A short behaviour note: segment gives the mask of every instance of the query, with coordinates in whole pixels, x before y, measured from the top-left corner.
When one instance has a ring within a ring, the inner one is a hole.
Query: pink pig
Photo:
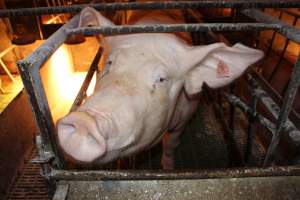
[[[144,34],[134,34],[104,37],[110,49],[103,72],[98,75],[102,82],[97,82],[94,94],[87,99],[83,105],[57,122],[59,144],[64,151],[78,161],[99,163],[103,164],[128,155],[133,154],[151,147],[163,138],[163,148],[162,165],[164,169],[174,169],[174,151],[179,143],[179,137],[185,125],[195,112],[199,101],[194,95],[200,93],[203,81],[213,88],[222,87],[238,78],[248,67],[263,57],[263,52],[239,44],[229,47],[222,43],[218,43],[202,46],[190,46],[183,38],[188,38],[190,34],[185,34],[180,37],[174,34],[158,33],[148,33]],[[169,14],[164,15],[163,11],[154,11],[145,13],[131,11],[128,15],[128,22],[132,24],[148,24],[179,23]],[[88,7],[81,12],[80,26],[115,26],[112,22],[93,9]]]

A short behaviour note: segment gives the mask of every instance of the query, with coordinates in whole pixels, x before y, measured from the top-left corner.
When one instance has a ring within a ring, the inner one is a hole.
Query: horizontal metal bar
[[[300,29],[290,25],[266,14],[258,10],[252,9],[245,9],[247,10],[243,10],[242,13],[253,19],[254,19],[259,22],[264,23],[276,24],[280,24],[282,28],[276,31],[279,31],[277,32],[285,36],[286,38],[291,40],[299,44],[300,44]]]
[[[286,166],[284,167],[255,168],[239,168],[233,169],[211,170],[172,171],[165,171],[159,170],[155,171],[147,170],[106,170],[84,171],[58,170],[52,170],[49,174],[48,178],[56,180],[69,180],[86,181],[109,180],[167,180],[190,179],[204,179],[227,178],[259,177],[280,176],[300,176],[300,167],[294,166]]]
[[[245,104],[244,102],[234,95],[230,95],[226,93],[224,93],[225,96],[229,102],[229,103],[233,104],[233,105],[238,107],[241,111],[245,112],[247,115],[251,115],[253,118],[257,119],[260,124],[266,128],[273,134],[275,130],[275,124],[270,121],[266,118],[262,116]]]
[[[93,7],[98,10],[102,11],[123,10],[149,9],[179,9],[202,8],[299,8],[300,0],[251,0],[247,1],[235,0],[220,1],[212,0],[206,0],[204,1],[181,1],[149,2],[133,2],[111,3],[83,4],[78,5],[51,7],[22,8],[16,9],[4,9],[0,10],[0,17],[9,17],[29,15],[57,14],[60,13],[74,13],[78,12],[87,6]]]
[[[107,35],[118,34],[141,33],[157,33],[162,32],[166,33],[171,32],[198,32],[203,31],[201,32],[214,31],[248,31],[269,30],[267,29],[277,30],[281,29],[281,26],[277,24],[263,23],[202,23],[196,24],[170,24],[148,25],[128,25],[108,27],[109,26],[103,27],[88,27],[78,28],[71,30],[67,30],[67,34],[81,34],[86,35],[103,34]]]
[[[95,57],[88,71],[84,81],[76,97],[74,102],[73,103],[71,108],[70,111],[74,111],[78,106],[80,106],[83,100],[86,95],[86,92],[89,86],[90,82],[91,81],[93,76],[95,72],[98,68],[98,64],[101,58],[103,52],[103,48],[101,47],[100,47],[97,52]]]

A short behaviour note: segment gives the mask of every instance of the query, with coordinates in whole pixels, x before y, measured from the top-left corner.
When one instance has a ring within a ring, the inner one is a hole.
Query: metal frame
[[[87,4],[66,6],[48,7],[31,8],[13,9],[0,10],[0,17],[8,17],[28,15],[58,14],[61,13],[76,13],[82,10],[85,6],[90,6],[100,11],[117,10],[131,10],[142,9],[146,10],[153,9],[178,9],[201,8],[240,8],[238,9],[247,8],[290,8],[299,7],[300,0],[250,0],[246,1],[234,0],[221,1],[211,0],[207,0],[203,1],[176,1],[172,2],[168,1],[164,2],[136,2],[114,3],[107,3]]]
[[[76,29],[79,17],[78,14],[74,17],[56,32],[27,58],[18,62],[18,65],[23,82],[28,94],[39,130],[40,130],[42,140],[41,145],[42,150],[53,152],[59,168],[63,168],[63,162],[57,149],[54,134],[55,128],[39,73],[40,68],[51,55],[66,39],[68,35],[73,33],[94,34],[100,33],[105,34],[115,34],[139,32],[165,32],[188,31],[188,32],[197,31],[245,30],[253,30],[254,27],[257,30],[274,29],[289,39],[300,43],[300,30],[285,24],[268,16],[257,10],[244,10],[243,13],[254,19],[263,23],[247,24],[214,24],[166,25],[144,26],[126,26],[87,28]],[[89,5],[99,10],[140,9],[195,8],[203,7],[226,8],[240,8],[291,7],[300,7],[300,1],[291,0],[277,1],[262,0],[260,1],[233,1],[196,1],[141,3],[124,3],[102,4],[93,4]],[[284,97],[283,103],[276,125],[272,124],[266,119],[255,113],[255,99],[250,108],[233,99],[233,96],[228,96],[228,100],[236,106],[243,108],[246,112],[250,113],[249,117],[255,117],[261,124],[269,129],[274,135],[263,166],[269,165],[273,154],[279,141],[282,131],[286,124],[300,80],[300,58],[298,58],[291,79]],[[37,8],[6,10],[0,10],[0,17],[57,13],[72,12],[77,12],[87,5],[79,5],[68,7]],[[87,86],[77,95],[82,98]],[[75,105],[79,105],[81,100],[76,101]],[[84,85],[89,84],[87,80]]]

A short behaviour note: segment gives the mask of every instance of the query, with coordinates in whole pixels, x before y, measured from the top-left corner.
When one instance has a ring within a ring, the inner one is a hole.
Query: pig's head
[[[171,120],[178,96],[183,89],[187,95],[199,93],[204,81],[214,88],[223,86],[231,82],[243,73],[245,69],[263,56],[263,52],[238,44],[230,48],[221,43],[217,43],[205,46],[190,47],[172,34],[133,34],[106,38],[110,47],[110,52],[103,70],[98,76],[102,79],[97,83],[94,94],[86,100],[84,104],[74,112],[72,112],[60,120],[57,125],[59,142],[64,151],[77,160],[85,162],[91,162],[106,163],[120,157],[136,152],[152,145],[159,140]],[[103,16],[89,8],[84,10],[82,15],[96,17],[95,22],[100,23]],[[112,25],[109,21],[106,25]]]

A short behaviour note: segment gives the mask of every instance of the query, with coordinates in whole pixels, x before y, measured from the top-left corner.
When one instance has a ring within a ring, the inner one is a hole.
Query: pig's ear
[[[115,24],[108,19],[101,15],[100,12],[99,12],[93,8],[89,7],[87,7],[83,9],[80,14],[80,18],[78,27],[95,26],[114,26]]]
[[[191,95],[200,92],[204,81],[211,87],[216,88],[221,87],[226,85],[233,81],[237,78],[251,65],[256,62],[264,56],[263,52],[259,50],[250,48],[245,46],[241,44],[237,44],[232,47],[228,47],[219,43],[216,43],[220,45],[210,46],[209,44],[206,48],[208,48],[205,55],[198,56],[194,54],[189,59],[195,58],[192,60],[186,60],[190,66],[189,70],[186,74],[184,86],[187,94]],[[204,48],[206,47],[198,47],[200,48]]]

